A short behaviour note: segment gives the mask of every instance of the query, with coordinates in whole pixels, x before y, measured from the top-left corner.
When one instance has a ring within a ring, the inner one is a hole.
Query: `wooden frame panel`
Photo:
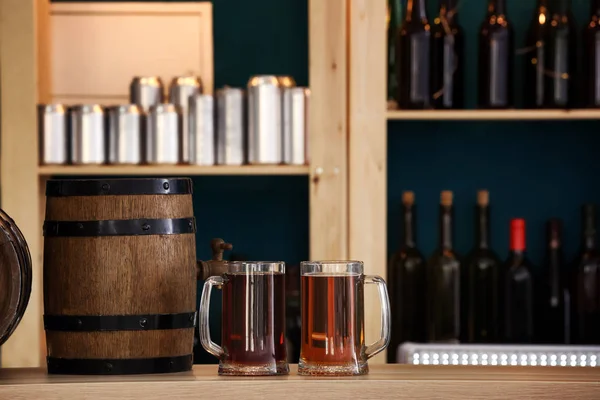
[[[367,274],[386,276],[387,252],[386,223],[387,219],[387,164],[386,97],[386,0],[350,0],[349,82],[349,258],[364,261]],[[373,342],[380,337],[380,304],[375,290],[365,290],[365,331],[367,342]],[[373,358],[372,363],[385,363],[385,358],[383,353]]]
[[[66,104],[83,103],[120,104],[129,102],[129,83],[135,75],[156,75],[161,77],[166,88],[175,75],[198,75],[202,79],[205,93],[212,94],[214,82],[212,2],[188,3],[81,3],[52,3],[51,8],[51,18],[53,25],[51,31],[53,72],[51,76],[53,101]],[[78,40],[71,39],[78,34]],[[135,58],[129,55],[135,51]]]

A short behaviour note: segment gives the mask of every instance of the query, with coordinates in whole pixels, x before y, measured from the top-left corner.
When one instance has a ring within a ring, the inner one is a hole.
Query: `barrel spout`
[[[229,243],[227,243],[222,239],[216,238],[211,241],[212,259],[208,261],[197,260],[197,280],[206,280],[208,277],[221,275],[227,272],[228,268],[228,262],[223,260],[224,251],[228,250],[232,250],[233,246]]]

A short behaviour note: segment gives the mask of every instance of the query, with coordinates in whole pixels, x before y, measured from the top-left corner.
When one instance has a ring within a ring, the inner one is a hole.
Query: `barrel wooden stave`
[[[46,335],[48,344],[48,356],[52,357],[72,359],[83,358],[94,358],[98,359],[113,358],[145,358],[183,356],[191,353],[194,336],[194,329],[174,329],[172,330],[130,331],[96,332],[70,332],[48,331]]]

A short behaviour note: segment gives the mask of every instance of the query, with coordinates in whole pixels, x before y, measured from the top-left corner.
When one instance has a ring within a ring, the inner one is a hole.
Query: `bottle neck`
[[[426,11],[425,0],[408,0],[407,7],[407,20],[410,21],[424,20],[427,18]]]
[[[476,242],[479,249],[488,249],[490,246],[490,232],[489,217],[490,213],[489,210],[489,206],[479,206],[479,205],[475,207],[476,237]]]
[[[554,0],[552,9],[554,14],[563,15],[567,14],[570,10],[570,0]]]
[[[403,205],[403,241],[402,245],[406,248],[416,248],[416,222],[415,218],[416,214],[416,206],[414,205],[411,206]]]
[[[403,15],[402,0],[390,0],[389,5],[390,26],[395,27],[399,26],[402,22]]]
[[[595,207],[592,205],[584,205],[582,209],[582,219],[581,223],[582,229],[582,250],[596,250],[596,230],[595,211]]]
[[[488,14],[491,15],[505,15],[506,13],[506,1],[504,0],[489,0],[488,7]]]
[[[458,22],[457,4],[457,0],[440,0],[439,4],[440,16],[445,17],[447,21],[452,22]]]
[[[560,278],[560,273],[562,253],[562,245],[559,222],[552,220],[548,223],[547,230],[547,260],[549,271],[549,275],[552,282],[557,282]]]
[[[453,206],[448,206],[440,205],[440,215],[439,213],[440,221],[439,220],[440,228],[440,232],[439,241],[440,249],[445,250],[452,250],[453,246],[452,223],[453,225]]]
[[[590,14],[593,15],[600,17],[600,0],[594,0],[590,2],[591,10],[590,9]]]

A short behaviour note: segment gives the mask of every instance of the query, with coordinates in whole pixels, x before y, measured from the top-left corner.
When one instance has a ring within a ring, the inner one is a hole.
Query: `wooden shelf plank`
[[[600,120],[600,110],[591,109],[569,110],[562,110],[425,110],[421,111],[397,110],[388,110],[387,115],[387,120],[462,120],[466,121],[473,120],[504,120],[508,121],[513,120],[592,120],[596,119]]]
[[[282,165],[276,165],[260,166],[256,165],[234,166],[201,166],[179,165],[87,165],[83,166],[61,165],[47,165],[38,167],[38,172],[39,176],[66,175],[172,175],[308,175],[310,170],[308,166]]]
[[[411,398],[436,398],[443,394],[446,399],[480,398],[485,399],[556,399],[567,400],[596,398],[600,387],[598,368],[565,367],[414,366],[397,365],[372,365],[370,374],[359,377],[314,378],[297,376],[297,366],[291,365],[291,375],[278,377],[218,377],[216,365],[196,365],[192,372],[174,374],[127,376],[48,376],[44,369],[0,369],[0,399],[25,399],[42,398],[52,400],[78,398],[94,400],[118,398],[151,400],[169,398],[183,399],[200,399],[202,392],[207,397],[225,399],[283,399],[328,398],[371,398],[384,399]]]

